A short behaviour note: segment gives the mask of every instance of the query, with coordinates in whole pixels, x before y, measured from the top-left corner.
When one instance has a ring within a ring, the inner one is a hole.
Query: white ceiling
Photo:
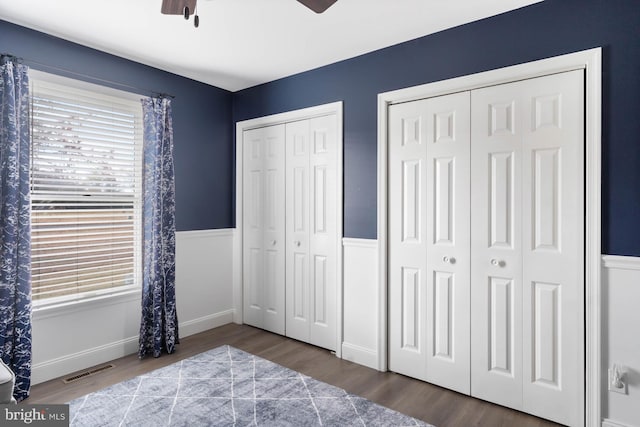
[[[200,28],[193,28],[193,17],[188,23],[182,16],[169,16],[160,14],[161,0],[0,0],[0,18],[24,26],[232,91],[238,90],[325,65],[446,29],[535,3],[541,0],[339,0],[323,14],[316,14],[295,0],[199,0]]]

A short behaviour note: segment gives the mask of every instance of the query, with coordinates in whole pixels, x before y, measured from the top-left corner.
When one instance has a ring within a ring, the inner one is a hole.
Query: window
[[[139,289],[141,273],[141,242],[142,136],[142,110],[138,96],[91,84],[32,71],[30,75],[32,106],[31,116],[32,280],[32,298],[35,306]]]

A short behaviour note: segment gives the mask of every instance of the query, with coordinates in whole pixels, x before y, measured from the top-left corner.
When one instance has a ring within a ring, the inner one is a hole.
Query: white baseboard
[[[620,423],[610,419],[605,418],[602,422],[602,427],[634,427],[629,425]]]
[[[179,331],[180,337],[185,337],[211,329],[225,325],[233,322],[234,314],[235,310],[231,309],[225,311],[187,321],[183,323],[179,323]]]
[[[134,353],[138,352],[138,337],[135,336],[76,353],[43,362],[32,366],[32,374],[31,381],[32,385],[40,383],[69,374],[73,372],[113,360]]]
[[[243,319],[241,314],[240,316],[235,308],[233,311],[234,312],[233,317],[233,323],[240,325],[244,324],[243,323]]]
[[[342,344],[342,359],[362,365],[369,367],[373,369],[378,369],[378,356],[376,351],[374,350],[351,344],[344,342]]]

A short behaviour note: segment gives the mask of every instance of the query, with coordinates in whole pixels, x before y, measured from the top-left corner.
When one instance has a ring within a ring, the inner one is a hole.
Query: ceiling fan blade
[[[301,3],[310,9],[317,13],[322,13],[338,0],[297,0]]]
[[[184,15],[184,8],[186,5],[189,9],[189,14],[193,14],[196,4],[197,0],[163,0],[162,5],[161,14],[178,15]]]

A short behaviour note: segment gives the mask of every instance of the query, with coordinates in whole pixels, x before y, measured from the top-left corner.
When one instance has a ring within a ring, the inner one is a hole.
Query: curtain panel
[[[14,396],[18,401],[28,397],[30,389],[31,365],[31,281],[30,254],[30,191],[29,166],[30,158],[29,91],[28,68],[7,57],[3,57],[0,63],[0,238],[0,357],[14,371],[16,378]]]
[[[171,354],[179,341],[175,294],[175,196],[171,102],[166,98],[148,98],[142,100],[144,125],[143,229],[143,269],[142,314],[139,343],[139,358],[149,354],[158,357],[164,351]]]

